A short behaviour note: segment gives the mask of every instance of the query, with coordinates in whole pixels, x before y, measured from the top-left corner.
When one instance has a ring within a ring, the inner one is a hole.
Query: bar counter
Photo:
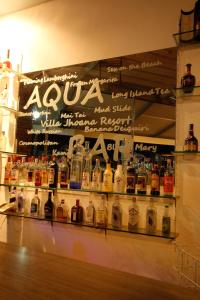
[[[48,254],[32,252],[23,247],[20,248],[0,242],[0,300],[33,300],[55,300],[59,299],[78,300],[98,299],[103,300],[107,299],[112,300],[120,299],[127,300],[148,300],[152,299],[169,300],[179,299],[181,300],[200,299],[200,291],[189,289],[155,280],[102,267],[66,258]]]

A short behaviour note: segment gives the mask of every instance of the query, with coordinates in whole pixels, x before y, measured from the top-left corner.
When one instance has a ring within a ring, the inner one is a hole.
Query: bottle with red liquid
[[[5,61],[3,61],[3,67],[7,69],[11,69],[12,67],[12,65],[10,59],[10,49],[8,49],[7,52],[7,57]]]

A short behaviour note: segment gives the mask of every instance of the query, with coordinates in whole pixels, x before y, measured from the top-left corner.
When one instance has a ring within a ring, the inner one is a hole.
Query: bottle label
[[[44,210],[45,214],[45,218],[48,219],[52,219],[53,217],[53,208],[46,205],[45,206]]]
[[[164,215],[162,222],[162,232],[166,234],[169,234],[170,232],[170,217],[165,217]]]
[[[38,205],[35,203],[31,203],[31,213],[36,213],[38,208]]]
[[[92,180],[92,188],[94,189],[98,189],[96,190],[100,189],[100,182],[101,180],[100,173],[93,173]]]
[[[124,181],[122,176],[118,175],[119,176],[115,176],[114,181],[114,191],[117,192],[124,192]]]
[[[105,219],[105,211],[100,209],[98,211],[97,209],[96,220],[97,225],[101,226],[105,226],[105,222],[106,224]]]
[[[87,223],[93,224],[94,222],[94,208],[92,207],[87,207],[86,211],[86,215]]]
[[[67,172],[62,170],[60,174],[60,184],[67,184]]]
[[[49,184],[54,184],[54,182],[55,172],[53,168],[50,168],[49,173]]]
[[[131,190],[135,190],[135,176],[133,175],[127,175],[127,189]]]
[[[119,207],[118,206],[114,206],[112,209],[112,226],[118,228],[122,227],[121,226],[121,212]]]
[[[36,171],[35,174],[35,185],[37,186],[41,186],[41,172],[40,171]]]
[[[137,191],[146,191],[146,176],[139,175],[137,181]]]
[[[28,173],[28,182],[32,182],[33,180],[33,173],[34,175],[33,170],[29,170]]]
[[[133,207],[129,209],[129,219],[128,223],[129,227],[136,227],[138,223],[139,219],[139,212],[135,207],[134,209]]]
[[[173,193],[174,183],[174,177],[172,176],[164,176],[164,192],[167,193]]]
[[[90,186],[90,176],[89,172],[83,172],[82,181],[82,188],[84,189],[88,189]]]
[[[158,191],[159,189],[159,176],[156,174],[152,174],[151,187],[152,189]]]
[[[147,214],[147,230],[150,231],[155,231],[156,227],[155,213],[153,209],[148,209]]]
[[[111,173],[107,173],[105,174],[104,175],[103,182],[104,190],[110,190],[108,191],[112,190],[112,175]]]
[[[44,185],[48,185],[48,174],[46,170],[43,170],[42,173],[42,184]]]
[[[72,213],[72,220],[73,222],[77,222],[77,213],[75,209],[74,209]]]

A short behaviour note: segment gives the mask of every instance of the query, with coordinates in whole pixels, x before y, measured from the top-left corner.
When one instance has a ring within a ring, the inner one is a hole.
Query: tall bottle
[[[89,146],[89,142],[86,141],[85,144],[85,152],[83,160],[83,166],[82,183],[82,189],[90,189],[91,185],[91,169],[92,163],[90,151]]]
[[[160,194],[160,181],[158,167],[157,165],[154,165],[152,170],[151,179],[151,195],[155,195],[156,196]]]
[[[56,161],[56,156],[52,156],[49,164],[49,170],[48,168],[49,176],[49,187],[52,188],[57,188],[58,178],[58,165]]]
[[[76,201],[76,205],[74,205],[71,209],[71,222],[73,223],[77,223],[81,224],[83,221],[83,208],[80,204],[80,200],[78,198]]]
[[[101,197],[98,207],[97,205],[96,214],[96,224],[98,227],[102,227],[105,228],[107,224],[107,211],[105,203],[105,195],[101,195]]]
[[[167,204],[165,207],[164,214],[162,218],[162,232],[165,234],[169,234],[171,229],[171,219],[169,215],[169,207]]]
[[[197,151],[198,151],[198,141],[196,137],[194,135],[194,124],[189,124],[189,130],[188,135],[184,142],[184,151],[192,151],[190,152],[195,151],[193,152]]]
[[[125,192],[125,175],[123,171],[122,164],[122,163],[120,160],[117,165],[117,169],[115,170],[114,177],[113,192],[116,192],[121,193]]]
[[[137,179],[136,187],[137,191],[138,194],[142,194],[142,195],[146,194],[147,188],[147,173],[143,162],[140,162],[138,170]]]
[[[68,162],[66,157],[63,156],[61,159],[61,162],[59,166],[60,182],[60,187],[63,188],[68,188],[69,182],[69,177],[70,171]]]
[[[37,217],[39,215],[40,205],[40,199],[38,195],[38,189],[35,189],[35,192],[34,196],[31,201],[31,210],[30,212],[32,216]]]
[[[21,189],[17,196],[17,203],[18,209],[18,213],[23,214],[25,209],[25,205],[26,197],[24,192],[24,188],[21,188]]]
[[[128,211],[128,229],[131,230],[129,231],[134,230],[138,228],[139,218],[139,208],[136,202],[136,197],[133,197],[132,200],[132,204],[129,206]]]
[[[100,165],[100,161],[99,158],[96,158],[96,161],[95,166],[92,172],[92,182],[91,186],[93,190],[97,190],[97,191],[101,189],[101,178],[102,174]]]
[[[115,199],[112,206],[112,227],[117,229],[121,228],[122,224],[122,211],[121,206],[119,200],[119,196],[115,196]]]
[[[106,168],[103,175],[103,182],[102,187],[103,191],[108,192],[112,192],[113,186],[113,174],[112,172],[110,160],[108,159],[107,163],[106,164]]]
[[[12,165],[11,156],[8,156],[7,161],[5,167],[4,180],[4,184],[10,184],[11,177],[11,173]]]
[[[94,205],[91,199],[89,202],[89,204],[86,209],[86,223],[89,225],[94,225],[95,217],[95,210]]]
[[[184,93],[191,93],[193,90],[194,85],[195,87],[195,82],[196,80],[194,75],[192,75],[191,70],[191,66],[193,66],[189,63],[187,64],[186,65],[186,74],[182,77],[181,82],[181,86],[183,90]]]
[[[147,207],[146,216],[146,230],[150,233],[152,233],[156,231],[157,221],[157,212],[155,207],[154,206],[154,202],[153,198],[150,198],[150,201],[148,209]]]
[[[136,179],[137,178],[133,160],[132,160],[128,162],[127,171],[127,176],[126,189],[126,193],[135,193]]]
[[[74,145],[71,162],[70,175],[70,188],[73,189],[81,189],[82,178],[83,164],[84,149],[80,142],[80,140],[79,139],[75,145]]]
[[[50,220],[54,219],[53,218],[54,208],[54,204],[52,200],[52,193],[50,190],[48,193],[48,199],[45,204],[44,207],[44,215],[45,219]]]
[[[173,169],[171,165],[171,161],[169,158],[167,161],[167,167],[164,173],[163,188],[165,197],[166,196],[173,196],[174,188],[174,174]]]

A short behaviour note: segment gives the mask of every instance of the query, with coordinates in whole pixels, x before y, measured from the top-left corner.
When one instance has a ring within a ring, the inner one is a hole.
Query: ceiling
[[[9,14],[25,9],[41,4],[41,3],[49,1],[50,0],[5,0],[0,0],[0,16],[6,15]]]

